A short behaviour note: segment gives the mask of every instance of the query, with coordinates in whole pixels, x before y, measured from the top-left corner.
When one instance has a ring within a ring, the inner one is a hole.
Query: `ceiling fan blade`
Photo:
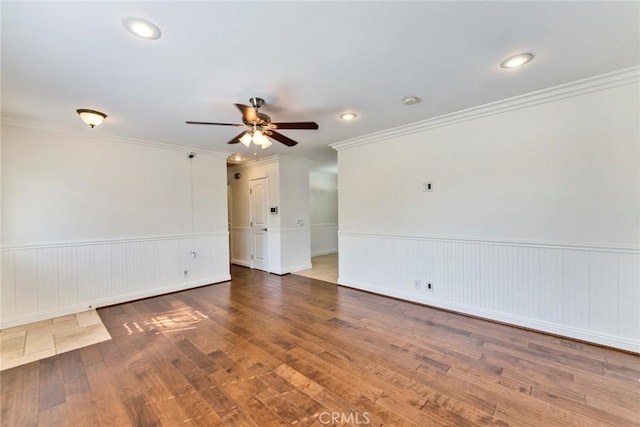
[[[244,131],[226,143],[229,144],[235,144],[240,142],[240,138],[244,136],[248,131]]]
[[[298,144],[297,142],[273,130],[271,130],[267,132],[268,136],[290,147],[294,146]]]
[[[238,109],[242,112],[244,121],[252,123],[258,121],[258,117],[254,108],[253,107],[240,104],[235,104]]]
[[[212,122],[207,122],[189,121],[184,122],[187,124],[210,125],[216,125],[227,126],[242,127],[245,125],[241,124],[222,123]]]
[[[317,123],[313,122],[281,122],[279,123],[271,123],[271,126],[275,126],[276,129],[318,129],[319,127]]]

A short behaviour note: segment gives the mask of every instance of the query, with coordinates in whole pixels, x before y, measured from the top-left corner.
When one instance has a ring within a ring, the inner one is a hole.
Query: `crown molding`
[[[281,155],[275,155],[269,157],[275,157],[282,164],[288,164],[302,166],[310,167],[316,163],[316,162],[311,160]]]
[[[137,145],[183,152],[193,152],[197,154],[206,155],[226,159],[230,154],[196,147],[186,146],[126,136],[119,134],[96,129],[79,129],[48,123],[43,123],[16,118],[3,113],[0,117],[0,125],[6,125],[48,132],[63,133],[99,140]]]
[[[398,137],[437,128],[465,122],[477,119],[543,104],[626,85],[634,84],[640,82],[640,65],[568,83],[510,98],[470,108],[409,124],[353,138],[329,145],[337,151],[379,142]]]
[[[333,178],[337,178],[338,174],[336,171],[336,173],[320,171],[314,170],[312,170],[309,172],[316,175],[320,175]]]
[[[250,168],[269,165],[270,164],[289,164],[309,167],[316,163],[310,160],[291,157],[287,156],[279,155],[272,155],[267,157],[254,161],[242,164],[235,165],[229,168],[230,171],[237,171]]]

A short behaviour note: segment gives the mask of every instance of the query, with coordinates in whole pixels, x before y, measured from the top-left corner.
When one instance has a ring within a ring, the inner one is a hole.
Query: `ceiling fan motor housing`
[[[269,116],[265,114],[261,113],[256,113],[257,118],[254,120],[249,121],[244,118],[244,116],[242,120],[244,124],[251,127],[255,125],[259,127],[268,125],[272,122]]]

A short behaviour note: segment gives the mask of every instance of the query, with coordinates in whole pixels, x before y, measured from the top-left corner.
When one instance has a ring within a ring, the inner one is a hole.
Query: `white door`
[[[261,178],[250,181],[250,218],[252,242],[252,268],[268,271],[267,254],[268,254],[267,235],[267,216],[268,209],[267,205],[268,201],[267,194],[267,178]]]

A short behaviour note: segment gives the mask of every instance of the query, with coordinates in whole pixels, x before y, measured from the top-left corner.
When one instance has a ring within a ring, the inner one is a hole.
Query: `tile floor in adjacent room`
[[[312,267],[311,269],[295,272],[294,274],[319,280],[332,283],[337,283],[338,275],[338,253],[317,256],[312,258]]]
[[[64,316],[6,329],[0,331],[0,370],[8,369],[76,349],[111,339],[110,335],[96,311],[92,310],[71,315]]]

